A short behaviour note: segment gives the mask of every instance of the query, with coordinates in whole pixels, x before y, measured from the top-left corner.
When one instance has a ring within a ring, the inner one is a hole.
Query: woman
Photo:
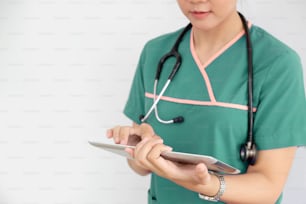
[[[132,169],[141,175],[151,174],[151,184],[147,203],[172,204],[200,204],[215,201],[221,203],[254,203],[258,204],[281,203],[282,191],[289,173],[297,147],[306,145],[306,108],[302,69],[299,57],[294,51],[259,27],[248,23],[250,37],[253,47],[253,104],[254,138],[258,149],[256,163],[252,166],[240,159],[240,146],[245,143],[248,130],[248,65],[245,29],[236,7],[237,0],[177,0],[182,12],[192,24],[192,28],[183,36],[178,49],[182,57],[182,63],[177,73],[164,93],[160,93],[175,62],[172,58],[165,62],[157,87],[156,95],[163,95],[158,103],[158,113],[147,114],[153,103],[154,95],[154,77],[159,59],[171,49],[182,29],[156,38],[148,42],[142,52],[129,97],[124,112],[134,123],[131,127],[117,126],[107,132],[108,137],[114,139],[115,143],[136,145],[136,150],[126,149],[136,159],[127,161]],[[161,152],[171,150],[213,156],[239,169],[242,173],[238,175],[220,175],[210,172],[203,163],[196,165],[185,165],[169,161],[160,156]],[[177,118],[181,123],[165,124],[159,121],[170,118]],[[146,114],[140,121],[138,116]]]

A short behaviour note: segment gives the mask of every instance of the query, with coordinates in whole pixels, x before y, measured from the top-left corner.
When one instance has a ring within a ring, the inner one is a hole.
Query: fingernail
[[[107,138],[110,138],[111,136],[110,130],[107,130],[106,133]]]
[[[114,140],[117,145],[120,141],[119,138],[115,138]]]
[[[172,151],[174,149],[172,147],[168,146],[166,146],[166,148],[168,151]]]
[[[124,145],[127,144],[126,140],[122,140],[121,139],[120,144]]]

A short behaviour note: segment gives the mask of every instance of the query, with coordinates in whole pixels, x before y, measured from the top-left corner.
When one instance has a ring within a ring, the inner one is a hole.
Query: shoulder
[[[169,50],[174,44],[177,38],[184,28],[180,28],[176,30],[168,33],[163,34],[154,38],[149,40],[145,45],[145,49],[155,49],[155,52],[157,48],[158,50],[162,49]]]
[[[251,31],[251,37],[253,48],[253,57],[254,71],[259,73],[260,71],[264,75],[273,74],[277,76],[283,75],[289,78],[295,78],[301,75],[302,69],[301,59],[300,58],[296,51],[286,44],[265,30],[257,26],[253,25]]]
[[[171,32],[160,35],[147,41],[144,46],[141,53],[141,59],[142,61],[146,61],[148,60],[153,63],[154,61],[158,60],[164,55],[171,50],[179,35],[182,31],[185,28],[180,28],[176,30]]]
[[[251,29],[251,36],[253,47],[254,54],[254,58],[260,58],[260,61],[267,63],[270,63],[276,60],[285,56],[287,57],[285,58],[291,58],[293,61],[300,60],[298,55],[295,50],[294,50],[289,46],[262,28],[255,25],[253,25]]]

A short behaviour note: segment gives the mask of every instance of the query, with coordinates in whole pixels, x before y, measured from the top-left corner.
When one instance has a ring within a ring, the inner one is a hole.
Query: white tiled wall
[[[0,204],[146,204],[146,194],[149,178],[136,176],[128,167],[124,159],[88,146],[87,139],[98,138],[106,142],[104,135],[105,129],[114,125],[131,123],[121,113],[128,93],[130,84],[141,49],[147,40],[160,34],[177,29],[187,23],[173,0],[157,0],[151,1],[139,0],[0,0]],[[280,0],[276,1],[244,0],[238,3],[242,12],[254,23],[262,26],[297,50],[306,65],[306,13],[306,0]],[[285,203],[305,204],[306,180],[305,149],[299,149],[292,172],[285,190]]]

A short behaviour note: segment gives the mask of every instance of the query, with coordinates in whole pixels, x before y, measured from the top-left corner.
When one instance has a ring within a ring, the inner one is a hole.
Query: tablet
[[[170,151],[172,152],[164,152],[160,155],[164,158],[175,162],[186,164],[194,164],[203,163],[207,166],[210,171],[214,171],[219,173],[228,174],[239,174],[240,170],[234,167],[211,156],[202,155]],[[89,141],[90,144],[94,146],[105,150],[125,157],[130,159],[134,159],[125,151],[126,148],[130,148],[132,149],[136,148],[134,146],[130,146],[117,144],[110,144],[101,142]]]

